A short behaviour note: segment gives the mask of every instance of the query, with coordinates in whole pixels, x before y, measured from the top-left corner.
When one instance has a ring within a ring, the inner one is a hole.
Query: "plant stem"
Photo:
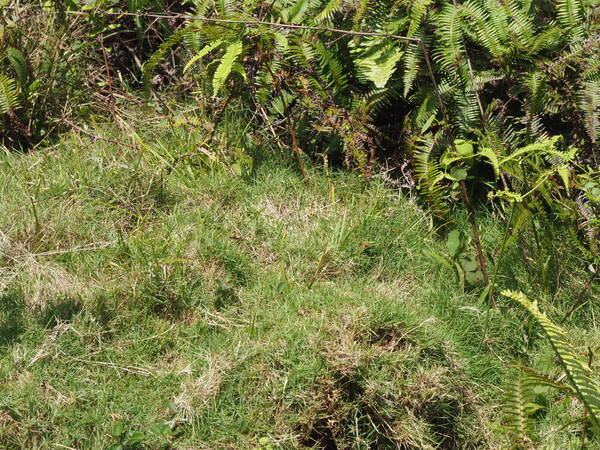
[[[493,296],[500,265],[501,265],[503,259],[506,246],[510,233],[510,229],[517,207],[516,201],[513,205],[512,211],[505,229],[505,231],[501,245],[500,250],[496,264],[495,264],[491,282],[489,286],[488,293],[488,303],[494,304],[493,300]]]
[[[476,222],[474,210],[469,197],[465,181],[460,179],[459,184],[461,189],[463,200],[468,212],[468,219],[471,227],[473,240],[474,242],[478,260],[485,287],[489,285],[489,279],[487,271],[487,267],[481,244],[478,228]]]

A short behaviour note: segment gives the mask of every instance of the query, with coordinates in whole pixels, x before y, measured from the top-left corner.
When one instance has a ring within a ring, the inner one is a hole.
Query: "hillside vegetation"
[[[196,448],[318,448],[331,449],[596,448],[600,432],[600,378],[597,370],[600,251],[600,5],[591,0],[0,0],[0,447],[85,449]]]
[[[445,244],[436,238],[431,218],[410,198],[376,180],[366,181],[355,175],[310,168],[310,184],[274,153],[244,176],[201,155],[186,158],[186,149],[162,125],[147,126],[139,148],[124,147],[76,133],[64,138],[55,147],[28,155],[3,154],[0,165],[2,207],[0,216],[2,268],[0,439],[8,448],[106,448],[110,445],[189,448],[291,448],[310,445],[325,448],[496,448],[506,444],[502,430],[501,393],[511,375],[510,362],[525,361],[542,371],[559,374],[549,346],[514,305],[503,301],[501,309],[488,310],[475,292],[462,293],[454,273],[435,255],[448,253]],[[575,418],[581,411],[558,399],[546,402],[536,432],[548,448],[577,448],[580,437],[562,426],[563,414]],[[564,269],[553,315],[561,318],[581,284],[565,252],[559,268]],[[597,335],[571,323],[569,333],[578,345],[597,341]],[[492,219],[482,227],[489,246],[500,240],[502,231]],[[533,275],[529,264],[514,263],[511,269],[522,280]],[[102,139],[133,141],[110,130],[96,130]],[[594,305],[578,322],[597,313]]]

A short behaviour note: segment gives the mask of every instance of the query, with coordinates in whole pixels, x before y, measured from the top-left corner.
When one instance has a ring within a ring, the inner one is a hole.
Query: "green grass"
[[[523,312],[507,303],[492,311],[480,303],[477,291],[462,293],[453,273],[431,254],[444,252],[444,242],[435,236],[431,218],[412,200],[378,182],[342,172],[322,173],[313,168],[308,186],[286,160],[271,155],[269,163],[255,156],[254,167],[237,176],[238,169],[199,154],[189,157],[191,143],[178,140],[160,127],[149,127],[138,150],[73,134],[51,148],[24,155],[0,155],[0,442],[4,448],[104,448],[121,443],[124,448],[293,448],[307,446],[330,448],[496,448],[509,445],[499,426],[501,390],[515,361],[527,361],[540,370],[556,370],[549,348]],[[558,400],[540,420],[538,435],[547,448],[577,448],[579,436],[561,427],[565,415],[576,413]],[[483,218],[484,234],[495,244],[503,233],[494,220]],[[566,277],[554,296],[575,294],[580,278]],[[506,259],[520,279],[530,280],[532,271],[512,262],[510,253]],[[575,343],[599,342],[597,332],[590,332]],[[128,139],[107,129],[99,132],[108,139]],[[595,311],[589,306],[576,317],[580,322]],[[569,306],[553,303],[556,313]]]

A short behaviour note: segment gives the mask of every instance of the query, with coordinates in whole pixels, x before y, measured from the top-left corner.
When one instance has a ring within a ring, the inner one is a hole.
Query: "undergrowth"
[[[447,252],[429,217],[413,200],[375,179],[310,167],[308,186],[287,159],[256,148],[252,164],[243,170],[207,152],[195,151],[195,143],[159,121],[139,120],[136,134],[107,127],[87,130],[99,140],[75,131],[44,152],[0,155],[0,441],[5,448],[262,448],[501,448],[509,445],[502,427],[500,400],[512,370],[507,366],[516,360],[542,371],[555,371],[551,348],[526,314],[509,301],[489,310],[475,292],[461,289],[453,271],[431,255]],[[564,416],[578,417],[579,410],[552,398],[533,430],[544,448],[578,448],[579,436],[565,423]],[[560,279],[555,290],[538,292],[551,306],[550,315],[560,318],[571,304],[551,300],[577,296],[586,274],[564,269],[571,260],[567,250],[556,264]],[[521,289],[537,277],[537,267],[508,251],[499,285]],[[577,326],[596,314],[596,305],[585,303],[564,327],[578,344],[598,343],[597,331],[583,331]],[[490,212],[480,220],[486,248],[495,249],[504,231]],[[592,285],[591,298],[599,291]]]

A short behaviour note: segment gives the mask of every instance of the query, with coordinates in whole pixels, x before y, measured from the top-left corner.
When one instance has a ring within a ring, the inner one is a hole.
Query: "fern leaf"
[[[217,39],[217,40],[205,46],[195,55],[187,62],[183,69],[184,74],[189,70],[191,66],[203,57],[222,44],[223,41],[221,39]]]
[[[403,75],[403,83],[404,89],[403,93],[404,97],[407,97],[411,90],[418,73],[422,56],[422,50],[421,46],[415,43],[410,43],[407,47],[405,56],[403,59],[404,68]]]
[[[220,90],[232,71],[233,66],[242,52],[243,47],[241,39],[228,45],[224,54],[213,76],[213,97],[217,96]]]
[[[498,178],[500,174],[500,165],[499,161],[498,156],[494,150],[490,148],[486,147],[481,147],[479,150],[479,154],[487,159],[492,166],[494,171],[495,177]]]
[[[316,23],[320,23],[331,19],[331,18],[336,12],[340,10],[345,0],[330,0],[327,4],[315,18]]]
[[[15,80],[4,75],[0,73],[0,114],[5,114],[9,112],[9,111],[18,107],[18,95],[17,84]]]
[[[409,27],[407,33],[407,37],[413,37],[417,32],[421,26],[422,19],[425,15],[427,8],[432,2],[432,0],[414,0],[411,5],[409,13],[410,20]]]
[[[282,15],[285,21],[291,23],[298,23],[302,21],[307,10],[310,5],[308,0],[297,0],[293,6],[288,9],[282,11]]]
[[[354,17],[353,18],[354,28],[358,28],[360,24],[366,15],[369,9],[369,7],[373,0],[359,0]]]
[[[512,299],[524,307],[533,316],[544,331],[564,369],[572,385],[577,392],[580,399],[584,404],[589,413],[590,419],[596,431],[600,430],[600,384],[593,378],[593,373],[587,364],[580,359],[575,350],[569,342],[562,328],[555,324],[544,314],[539,309],[536,302],[531,302],[523,293],[506,290],[501,293],[507,297]]]
[[[557,16],[559,21],[562,26],[570,30],[574,39],[583,39],[583,30],[580,25],[583,20],[583,12],[581,9],[581,3],[577,0],[558,0],[556,4],[557,10]]]
[[[327,81],[331,83],[334,88],[335,92],[341,92],[347,87],[347,77],[344,71],[343,66],[339,59],[336,57],[335,52],[331,51],[320,41],[316,41],[313,47],[320,60],[321,70],[323,76]]]
[[[528,413],[527,405],[533,402],[534,397],[531,385],[526,377],[520,373],[506,391],[503,404],[504,420],[504,428],[518,448],[527,448],[527,444],[531,442],[529,436],[531,425],[531,420]]]
[[[418,181],[418,188],[429,203],[434,213],[439,216],[444,216],[449,212],[445,203],[446,195],[446,188],[442,183],[444,176],[437,160],[432,153],[435,145],[435,139],[423,139],[423,143],[416,148],[413,153],[415,174]]]
[[[145,84],[148,84],[150,77],[156,68],[164,59],[171,48],[180,43],[186,34],[193,33],[197,30],[194,25],[189,25],[177,31],[167,38],[164,43],[161,44],[158,49],[142,66],[142,73]]]
[[[360,73],[367,79],[373,82],[378,89],[384,88],[395,71],[396,66],[403,53],[395,46],[383,38],[367,40],[359,48],[354,51],[354,63]]]
[[[227,16],[228,14],[232,12],[232,0],[215,0],[214,4],[217,11],[219,15],[223,16]]]
[[[434,54],[440,65],[443,69],[452,72],[456,72],[458,67],[464,64],[464,49],[462,40],[460,7],[449,4],[437,17],[439,27],[441,44],[437,49]]]
[[[578,105],[584,116],[586,130],[592,142],[596,142],[600,133],[600,80],[591,80],[583,83],[583,85],[578,94]]]

